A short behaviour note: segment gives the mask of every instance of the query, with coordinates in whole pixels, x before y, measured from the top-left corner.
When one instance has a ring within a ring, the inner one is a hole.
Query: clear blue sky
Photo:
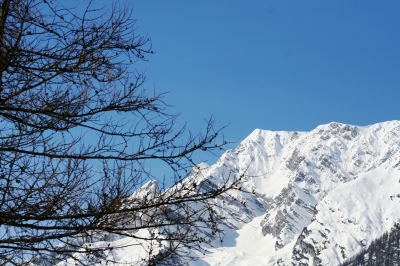
[[[214,115],[218,125],[231,124],[224,132],[226,139],[234,141],[243,139],[256,128],[273,130],[308,131],[319,125],[334,121],[359,125],[366,125],[389,120],[400,119],[400,1],[248,1],[221,0],[183,1],[158,1],[128,0],[134,9],[133,16],[137,19],[138,33],[147,34],[151,37],[155,54],[149,57],[150,61],[144,65],[140,64],[140,69],[147,68],[147,88],[151,90],[155,87],[159,91],[171,91],[165,100],[174,106],[170,112],[182,112],[181,121],[187,121],[190,128],[197,130],[203,126],[202,118]]]

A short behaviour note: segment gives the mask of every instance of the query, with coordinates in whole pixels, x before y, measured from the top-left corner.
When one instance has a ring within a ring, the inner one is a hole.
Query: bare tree
[[[73,8],[65,7],[53,0],[1,0],[0,16],[0,265],[51,265],[68,261],[81,265],[98,263],[113,262],[112,252],[119,247],[138,245],[147,252],[145,256],[138,257],[136,262],[149,265],[179,263],[191,258],[191,249],[202,251],[203,243],[209,243],[221,233],[219,225],[225,218],[215,211],[215,201],[209,200],[237,187],[244,175],[237,173],[227,173],[225,181],[218,186],[192,172],[192,178],[184,180],[186,173],[195,165],[191,157],[193,152],[200,150],[214,151],[222,146],[215,141],[220,130],[213,130],[213,119],[207,120],[205,132],[193,135],[184,128],[176,128],[176,116],[167,113],[162,94],[150,93],[143,89],[145,75],[131,67],[138,60],[146,60],[146,55],[152,52],[150,38],[138,35],[128,6],[113,5],[112,10],[94,9],[90,5],[82,12]],[[149,180],[154,178],[144,162],[162,161],[172,169],[169,189]],[[120,244],[115,241],[119,237],[130,237],[136,241]]]

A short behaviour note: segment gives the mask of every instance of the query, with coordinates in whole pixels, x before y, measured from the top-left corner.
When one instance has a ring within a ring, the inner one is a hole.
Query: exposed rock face
[[[295,149],[292,154],[292,155],[286,163],[287,168],[292,171],[296,171],[298,168],[300,164],[305,158],[305,157],[299,155],[300,153],[298,149]]]

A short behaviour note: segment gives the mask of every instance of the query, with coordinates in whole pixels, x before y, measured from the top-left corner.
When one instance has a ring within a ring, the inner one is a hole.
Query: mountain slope
[[[383,235],[376,239],[365,249],[351,258],[347,259],[343,264],[343,266],[358,266],[369,265],[373,266],[384,265],[400,265],[400,225],[396,224],[390,231],[384,233]]]

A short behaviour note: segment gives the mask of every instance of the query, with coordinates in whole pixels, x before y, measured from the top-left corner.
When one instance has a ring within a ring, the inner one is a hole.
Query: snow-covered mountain
[[[222,243],[216,240],[213,249],[207,246],[205,254],[194,251],[199,260],[190,262],[191,266],[224,265],[340,265],[346,259],[361,251],[374,240],[400,221],[400,121],[391,121],[363,127],[336,123],[322,125],[309,132],[297,132],[271,131],[256,129],[233,150],[227,150],[215,165],[200,164],[184,182],[190,182],[190,178],[197,178],[199,187],[204,185],[218,187],[231,176],[246,172],[246,180],[241,189],[229,192],[235,200],[225,197],[211,199],[223,203],[215,205],[223,206],[219,211],[222,216],[236,218],[228,220],[224,228],[226,233]],[[119,249],[114,252],[114,257],[126,262],[132,259],[140,260],[143,255],[140,245],[130,245],[125,249]],[[156,182],[150,182],[136,193],[133,197],[156,190]],[[116,245],[132,240],[122,238],[114,240]],[[105,245],[102,241],[97,245]]]
[[[278,132],[256,129],[233,151],[228,151],[204,173],[218,184],[221,175],[229,169],[247,170],[248,180],[244,185],[244,191],[253,191],[254,195],[237,192],[236,197],[246,202],[245,206],[232,202],[226,202],[222,211],[237,215],[241,219],[230,224],[222,246],[210,249],[208,254],[199,256],[200,260],[192,264],[197,265],[339,265],[346,259],[360,251],[374,239],[390,229],[400,218],[400,121],[392,121],[363,127],[334,123],[319,126],[310,132]]]

